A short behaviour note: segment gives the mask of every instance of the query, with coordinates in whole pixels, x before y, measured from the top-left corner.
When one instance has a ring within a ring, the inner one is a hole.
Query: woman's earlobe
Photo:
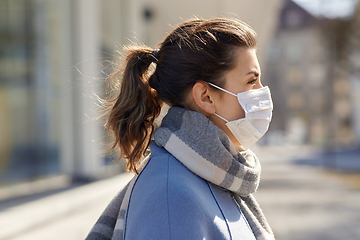
[[[208,114],[212,114],[215,113],[214,94],[214,93],[210,91],[209,87],[203,82],[198,82],[196,83],[195,83],[192,89],[192,96],[198,108]]]

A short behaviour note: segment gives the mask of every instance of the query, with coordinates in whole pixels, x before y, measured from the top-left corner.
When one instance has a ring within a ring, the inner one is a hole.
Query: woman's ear
[[[192,96],[196,104],[200,109],[206,113],[210,114],[214,114],[216,112],[214,100],[214,92],[210,90],[210,89],[205,82],[196,82],[192,89]]]

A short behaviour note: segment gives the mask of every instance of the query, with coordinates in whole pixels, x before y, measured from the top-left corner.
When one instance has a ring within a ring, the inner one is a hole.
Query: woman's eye
[[[247,83],[250,84],[255,84],[255,83],[257,79],[258,78],[256,78],[251,80]]]

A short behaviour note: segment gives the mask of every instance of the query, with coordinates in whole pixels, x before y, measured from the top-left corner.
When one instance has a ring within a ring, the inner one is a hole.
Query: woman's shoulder
[[[206,181],[193,173],[171,154],[165,149],[160,147],[155,144],[152,144],[151,149],[152,153],[148,161],[143,170],[140,174],[136,183],[136,185],[142,189],[141,191],[145,191],[149,194],[158,194],[162,195],[166,192],[168,194],[174,194],[176,195],[181,194],[182,196],[199,192],[200,189],[204,188],[208,191],[210,190]]]
[[[218,236],[226,227],[225,223],[220,224],[221,226],[214,227],[214,219],[218,218],[222,215],[210,188],[208,182],[193,173],[183,165],[173,156],[164,149],[160,148],[155,150],[144,168],[139,175],[135,183],[131,194],[128,211],[126,236],[130,239],[147,239],[155,239],[148,236],[157,236],[161,233],[161,239],[170,239],[170,234],[172,239],[195,239],[209,235],[215,236],[208,239],[226,239]]]

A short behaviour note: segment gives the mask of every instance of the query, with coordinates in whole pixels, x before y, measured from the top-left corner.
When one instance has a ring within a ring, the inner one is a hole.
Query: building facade
[[[359,105],[351,93],[355,88],[350,87],[351,79],[349,72],[349,52],[345,50],[351,48],[352,55],[357,47],[351,47],[349,43],[349,34],[353,33],[348,27],[351,20],[322,18],[313,15],[291,0],[287,0],[282,8],[278,26],[268,58],[266,75],[270,78],[270,85],[272,89],[275,107],[274,112],[274,120],[270,130],[281,133],[283,141],[314,144],[331,148],[343,148],[355,146],[359,143],[356,139],[357,122],[353,120],[354,116],[353,108]],[[273,140],[270,133],[270,142],[274,142],[279,135],[274,135]],[[354,79],[358,75],[353,74]]]

